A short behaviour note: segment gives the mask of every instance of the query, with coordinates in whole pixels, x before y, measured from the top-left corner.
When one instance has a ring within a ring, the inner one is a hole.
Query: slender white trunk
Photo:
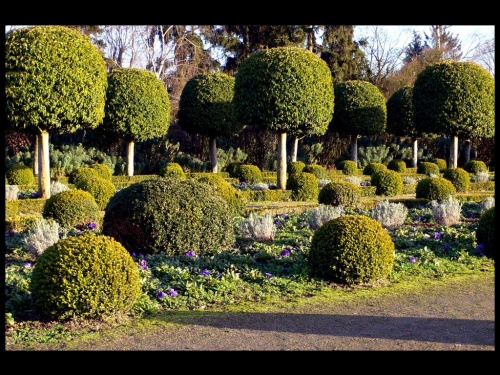
[[[299,137],[297,136],[293,136],[292,138],[293,142],[292,143],[292,147],[291,162],[295,162],[297,161],[298,147]]]
[[[351,138],[351,158],[357,165],[358,159],[357,155],[358,155],[357,143],[358,135],[352,135]]]
[[[411,168],[412,167],[414,168],[417,167],[418,161],[418,142],[416,137],[414,137],[413,140],[413,156]]]
[[[286,144],[286,132],[278,133],[278,154],[277,177],[277,188],[282,190],[286,190],[286,179],[287,167]]]
[[[39,149],[38,144],[39,142],[37,134],[35,137],[34,147],[33,158],[33,173],[35,177],[38,177],[39,173]]]
[[[218,171],[217,149],[216,142],[216,137],[212,137],[214,138],[210,138],[209,145],[210,143],[210,157],[212,173],[217,173]]]
[[[450,153],[449,168],[457,168],[458,162],[458,137],[456,136],[452,136],[450,141]]]
[[[38,140],[38,160],[39,167],[38,182],[39,188],[38,186],[39,197],[46,199],[50,198],[50,166],[49,143],[49,133],[45,131],[41,131],[37,136]]]
[[[127,175],[129,176],[133,176],[134,174],[134,141],[129,141],[127,145]]]

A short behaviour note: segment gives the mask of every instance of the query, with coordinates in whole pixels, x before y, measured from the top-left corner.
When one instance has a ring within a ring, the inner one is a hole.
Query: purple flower
[[[439,232],[434,232],[434,238],[436,239],[440,239],[441,236]]]
[[[280,220],[277,220],[275,223],[275,224],[278,228],[282,227],[282,224]]]
[[[157,297],[158,298],[163,299],[161,298],[165,298],[167,294],[161,290],[157,290],[155,293]]]
[[[201,273],[201,275],[205,276],[209,276],[210,275],[210,271],[205,269],[205,271],[204,269]]]
[[[134,252],[131,254],[134,259],[136,257],[136,253]]]
[[[412,256],[410,258],[410,262],[413,263],[417,262],[416,261],[416,258]]]
[[[194,251],[190,250],[184,254],[188,257],[195,257],[196,255]]]
[[[484,254],[485,247],[484,244],[481,243],[476,246],[476,251],[478,251],[480,256],[483,256]]]
[[[285,257],[290,255],[291,254],[291,250],[288,248],[287,248],[281,252],[280,255],[280,256]]]
[[[33,265],[29,262],[26,262],[24,265],[25,268],[29,268]]]
[[[175,297],[178,295],[178,292],[172,288],[170,286],[167,290],[167,294],[170,296]]]
[[[416,226],[412,226],[414,227],[412,228],[414,232],[418,229],[417,228]]]
[[[451,247],[448,245],[444,245],[443,248],[443,252],[445,252],[445,253],[451,250]]]
[[[147,270],[148,269],[146,260],[142,259],[141,259],[139,263],[140,268],[144,270]]]
[[[271,273],[266,272],[265,275],[266,276],[270,279],[272,279],[272,277],[273,277]]]
[[[94,229],[97,227],[96,223],[92,222],[90,222],[86,224],[87,229],[93,230]]]

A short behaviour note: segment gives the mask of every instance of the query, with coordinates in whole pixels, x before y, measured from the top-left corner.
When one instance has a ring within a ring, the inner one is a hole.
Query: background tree
[[[451,137],[448,168],[456,168],[458,159],[458,137],[469,138],[494,137],[494,100],[495,96],[494,79],[486,69],[473,62],[460,62],[448,60],[444,62],[429,66],[418,75],[413,91],[414,118],[416,130],[421,132],[447,135]]]
[[[278,135],[278,150],[277,185],[279,189],[286,190],[286,131],[293,131],[305,126],[308,132],[321,128],[327,128],[333,113],[334,103],[332,77],[327,64],[313,53],[309,51],[295,47],[278,47],[256,52],[241,64],[235,77],[234,108],[237,120],[243,124],[260,126],[275,131]]]
[[[357,140],[360,135],[375,135],[383,132],[386,126],[387,116],[386,99],[378,88],[368,81],[353,80],[336,84],[334,88],[335,108],[330,126],[331,130],[347,135],[351,136],[351,159],[357,163]]]
[[[134,176],[134,143],[160,137],[167,134],[170,124],[170,104],[167,90],[161,80],[157,78],[155,74],[147,70],[134,68],[116,68],[108,76],[108,86],[105,109],[104,126],[105,130],[116,134],[127,142],[127,176]]]
[[[60,26],[36,26],[11,30],[6,36],[5,61],[5,73],[6,113],[9,126],[16,128],[36,129],[38,141],[39,172],[38,177],[39,193],[42,198],[50,198],[50,178],[49,133],[71,133],[82,127],[94,128],[101,124],[104,114],[107,82],[105,62],[98,48],[93,45],[89,37],[76,30]]]
[[[237,134],[243,129],[243,125],[239,124],[235,119],[232,112],[232,102],[234,94],[234,78],[224,73],[202,73],[195,76],[188,81],[184,87],[179,101],[178,122],[181,128],[189,133],[202,134],[209,137],[210,149],[210,159],[213,173],[218,172],[217,157],[217,147],[216,142],[218,136],[228,137]]]

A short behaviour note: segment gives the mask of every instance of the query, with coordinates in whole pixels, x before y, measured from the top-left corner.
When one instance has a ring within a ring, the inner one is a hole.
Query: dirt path
[[[464,278],[432,284],[417,292],[405,291],[395,295],[360,297],[336,303],[315,303],[290,307],[274,308],[272,312],[239,313],[235,312],[204,312],[178,322],[163,323],[145,330],[131,329],[121,334],[104,334],[97,340],[75,343],[46,344],[29,350],[118,351],[339,351],[495,351],[494,274],[484,276]],[[6,350],[20,350],[13,347]]]

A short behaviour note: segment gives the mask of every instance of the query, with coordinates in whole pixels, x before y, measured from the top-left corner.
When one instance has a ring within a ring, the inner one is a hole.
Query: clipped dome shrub
[[[97,169],[89,167],[81,167],[75,169],[71,171],[68,177],[68,182],[71,184],[77,184],[81,181],[93,177],[99,177],[100,173]]]
[[[387,169],[392,170],[397,172],[402,173],[406,172],[407,166],[406,168],[406,163],[404,160],[400,159],[392,159],[387,165]]]
[[[465,169],[461,168],[446,168],[443,172],[443,178],[447,179],[447,180],[451,181],[457,192],[465,192],[469,190],[470,184],[470,175]]]
[[[234,216],[244,216],[246,212],[246,201],[242,192],[238,190],[225,179],[222,175],[214,173],[204,173],[194,177],[199,181],[208,184],[217,188],[225,199],[229,205],[234,211]]]
[[[358,171],[357,164],[355,161],[351,160],[343,160],[340,165],[340,169],[342,170],[343,174],[348,175],[356,175]]]
[[[447,169],[447,163],[445,159],[439,158],[435,158],[431,161],[434,163],[439,166],[439,171],[442,172],[446,169]]]
[[[351,207],[356,207],[360,201],[361,197],[361,188],[353,183],[345,181],[338,182],[331,182],[325,185],[320,191],[318,197],[318,203],[323,204],[334,206],[343,206],[344,208]]]
[[[318,183],[318,179],[311,173],[302,172],[298,173],[289,175],[287,180],[286,189],[292,191],[291,196],[293,201],[313,201],[317,200],[319,191]]]
[[[241,164],[236,173],[236,177],[242,182],[246,182],[251,185],[256,184],[262,181],[262,173],[258,166],[249,164]]]
[[[159,175],[162,177],[167,177],[181,179],[183,180],[187,178],[185,173],[180,164],[174,162],[171,162],[164,164],[160,169]]]
[[[116,187],[111,180],[100,177],[90,177],[92,178],[80,180],[76,185],[76,188],[89,192],[94,198],[100,210],[104,210],[106,206],[111,198],[116,192]]]
[[[300,161],[296,161],[294,162],[290,162],[287,166],[287,171],[289,174],[293,174],[302,172],[306,165],[304,162]]]
[[[119,191],[112,197],[105,210],[102,232],[116,239],[130,252],[149,254],[163,253],[167,255],[179,255],[191,250],[201,255],[206,254],[212,254],[224,247],[232,245],[235,241],[235,232],[233,211],[226,200],[217,188],[208,184],[191,179],[183,180],[167,178],[157,178],[138,182]]]
[[[98,173],[99,177],[109,180],[113,179],[112,178],[113,172],[112,168],[107,165],[107,164],[100,163],[96,163],[91,165],[91,168],[95,169]]]
[[[370,176],[376,172],[387,169],[387,167],[385,164],[376,162],[374,162],[367,164],[363,169],[363,175],[368,175]]]
[[[402,194],[403,186],[403,179],[401,175],[396,171],[387,169],[385,170],[379,171],[371,175],[371,185],[376,187],[376,195],[389,196],[396,196]]]
[[[424,174],[427,176],[435,175],[436,176],[440,176],[440,171],[439,167],[436,163],[430,162],[422,162],[417,165],[417,173],[420,174]]]
[[[316,164],[308,164],[303,168],[302,172],[310,173],[314,175],[319,180],[324,179],[328,179],[329,177],[328,170],[327,172],[326,168],[320,165]]]
[[[47,219],[52,218],[59,223],[62,228],[70,229],[85,225],[90,222],[98,223],[101,222],[100,208],[91,193],[80,189],[70,189],[59,193],[50,197],[45,203],[43,213],[43,217]]]
[[[450,195],[455,197],[456,193],[456,190],[452,183],[448,180],[442,177],[428,177],[420,180],[417,184],[415,192],[417,199],[420,198],[431,200],[435,200],[441,202],[447,200]]]
[[[355,215],[347,214],[327,222],[315,231],[312,238],[308,260],[312,274],[328,280],[348,284],[371,283],[388,277],[392,271],[395,259],[395,246],[391,237],[377,220],[363,215]]]
[[[494,254],[495,242],[495,207],[492,207],[483,212],[478,222],[476,233],[476,237],[478,245],[481,244],[484,246],[484,253],[491,258],[495,258]]]
[[[45,250],[38,259],[33,270],[30,288],[35,306],[45,315],[53,319],[65,320],[74,318],[93,319],[113,316],[129,312],[141,294],[141,284],[138,267],[128,252],[121,244],[110,237],[88,232],[80,236],[73,236],[62,239]]]
[[[29,185],[35,183],[35,177],[32,168],[23,164],[15,164],[6,170],[5,176],[6,176],[9,185]]]
[[[476,159],[472,159],[464,165],[464,168],[467,172],[475,174],[479,172],[485,172],[489,171],[484,161]]]

